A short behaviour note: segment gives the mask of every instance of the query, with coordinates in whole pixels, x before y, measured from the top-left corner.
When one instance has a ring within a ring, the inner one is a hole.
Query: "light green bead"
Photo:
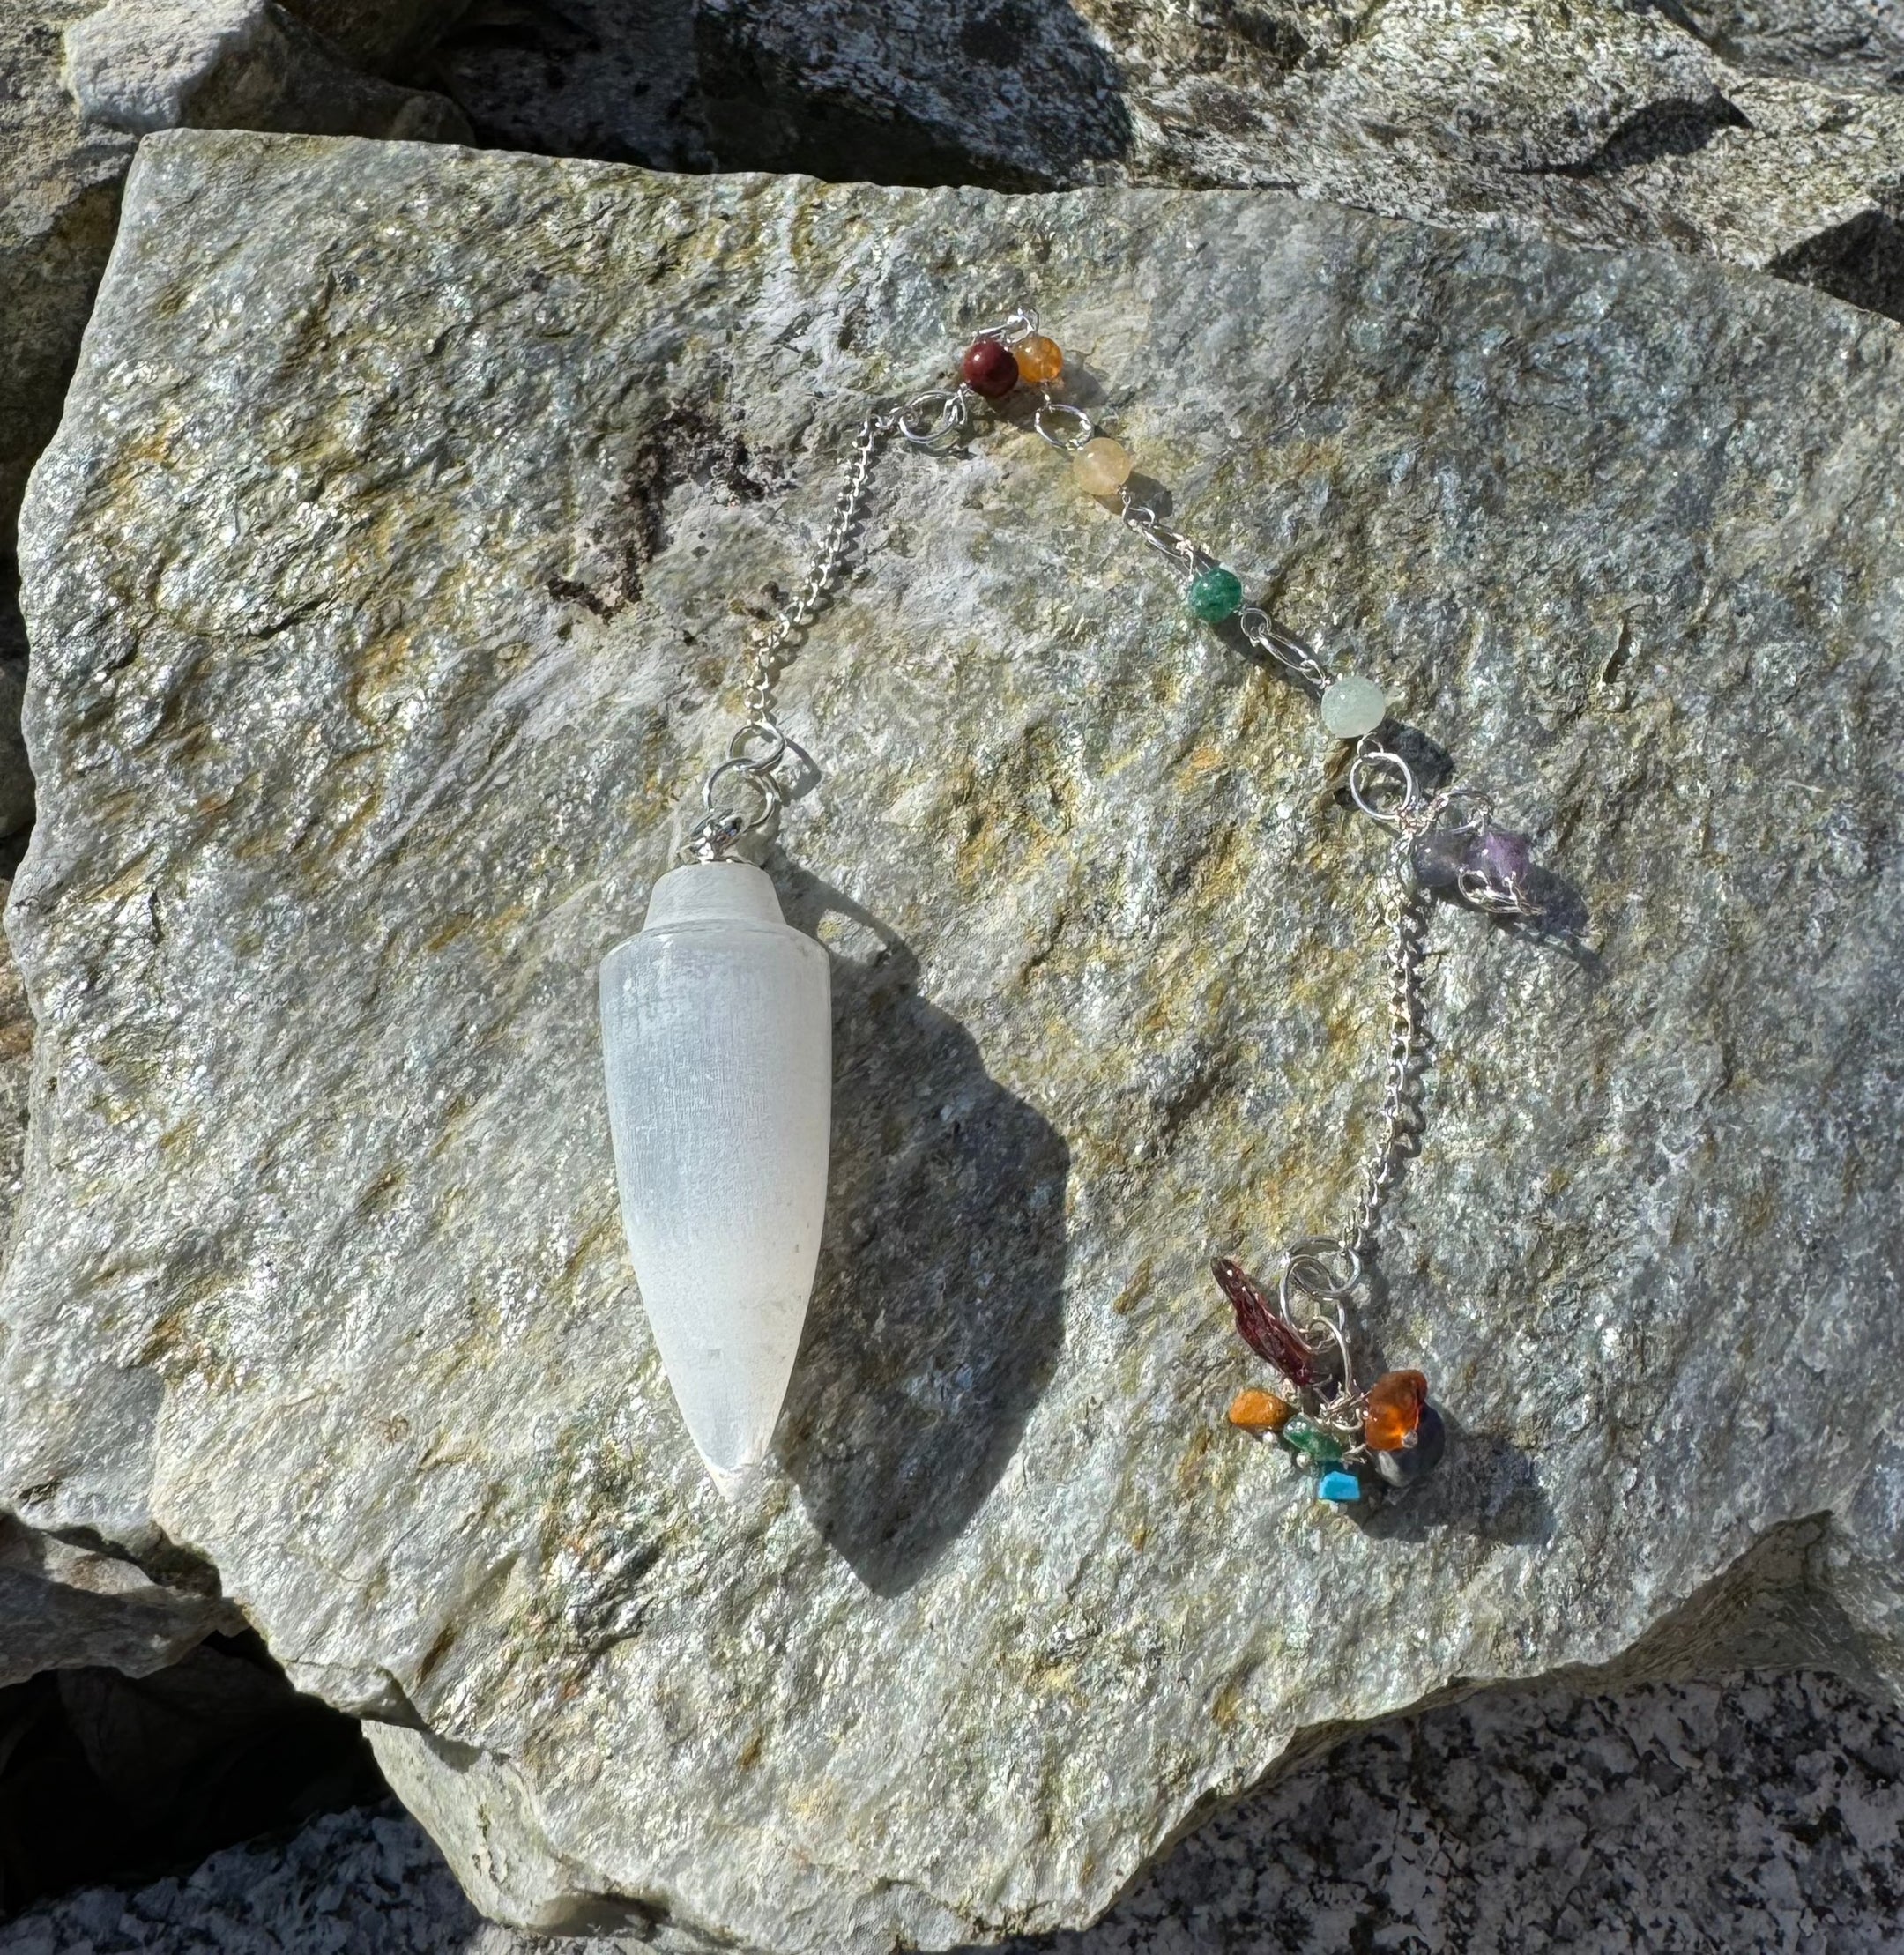
[[[1389,702],[1384,689],[1376,682],[1352,673],[1333,680],[1323,692],[1320,703],[1320,718],[1326,730],[1338,739],[1354,740],[1375,731],[1387,716]]]

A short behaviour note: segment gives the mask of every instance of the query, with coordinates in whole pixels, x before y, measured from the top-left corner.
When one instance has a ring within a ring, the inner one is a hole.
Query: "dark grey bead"
[[[1439,1414],[1431,1403],[1423,1407],[1412,1446],[1392,1451],[1376,1452],[1372,1456],[1377,1474],[1389,1485],[1400,1488],[1410,1486],[1427,1476],[1441,1460],[1446,1449],[1446,1427]]]

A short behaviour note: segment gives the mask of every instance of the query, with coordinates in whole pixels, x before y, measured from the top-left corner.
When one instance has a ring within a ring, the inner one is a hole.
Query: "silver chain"
[[[791,745],[774,716],[775,691],[792,643],[816,618],[837,583],[844,557],[860,518],[875,455],[882,440],[898,426],[897,417],[874,408],[864,417],[844,469],[830,520],[792,595],[779,607],[771,622],[751,630],[741,696],[745,718],[730,740],[725,758],[711,769],[703,786],[703,813],[695,824],[681,852],[685,859],[712,862],[726,858],[745,835],[771,829],[786,799],[777,769]],[[754,795],[755,805],[749,810],[724,798],[729,782]]]
[[[1356,1204],[1341,1237],[1305,1237],[1284,1250],[1273,1311],[1314,1350],[1333,1344],[1340,1364],[1328,1392],[1313,1396],[1313,1416],[1345,1433],[1359,1431],[1365,1397],[1355,1380],[1344,1304],[1365,1274],[1384,1206],[1414,1145],[1416,1070],[1425,1044],[1423,984],[1430,912],[1418,867],[1417,845],[1439,828],[1481,836],[1488,820],[1487,797],[1469,790],[1424,794],[1407,761],[1371,732],[1357,741],[1346,786],[1357,808],[1395,836],[1382,870],[1380,912],[1386,941],[1387,1048],[1376,1133],[1361,1168]],[[772,829],[788,796],[777,770],[792,745],[775,717],[776,686],[796,641],[825,606],[861,517],[875,454],[889,436],[924,451],[941,451],[965,432],[981,398],[962,379],[866,414],[847,461],[831,518],[794,591],[770,621],[750,632],[741,696],[745,717],[703,785],[703,809],[681,854],[704,862],[724,859],[746,836]],[[1253,604],[1233,613],[1246,642],[1320,696],[1335,680],[1324,658]],[[1142,543],[1169,560],[1186,580],[1221,569],[1221,561],[1126,487],[1117,492],[1119,517]],[[1048,444],[1075,457],[1098,434],[1091,416],[1045,387],[1030,425]],[[1515,880],[1500,885],[1481,872],[1462,869],[1457,888],[1464,901],[1494,914],[1528,916],[1540,913]],[[1013,346],[1038,331],[1037,312],[1022,305],[975,337]]]
[[[1414,878],[1411,859],[1417,829],[1405,828],[1393,844],[1387,865],[1382,919],[1387,940],[1387,994],[1388,1051],[1378,1134],[1367,1156],[1361,1179],[1360,1197],[1343,1238],[1348,1247],[1365,1260],[1372,1250],[1377,1222],[1387,1193],[1400,1172],[1409,1145],[1414,1070],[1423,1046],[1422,969],[1425,955],[1428,919],[1425,903]]]

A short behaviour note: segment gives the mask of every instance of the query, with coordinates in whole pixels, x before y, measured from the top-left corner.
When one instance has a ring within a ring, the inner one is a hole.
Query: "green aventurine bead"
[[[1235,614],[1242,606],[1244,592],[1240,579],[1232,572],[1222,567],[1213,567],[1199,572],[1189,583],[1186,598],[1193,614],[1205,622],[1217,623]]]
[[[1320,1463],[1332,1463],[1341,1459],[1347,1449],[1346,1443],[1305,1417],[1298,1416],[1287,1422],[1282,1429],[1280,1437],[1292,1449]]]

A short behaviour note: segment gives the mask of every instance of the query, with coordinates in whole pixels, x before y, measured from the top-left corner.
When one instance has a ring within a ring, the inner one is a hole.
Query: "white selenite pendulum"
[[[707,859],[672,869],[654,885],[643,931],[610,951],[600,967],[601,1015],[608,1103],[622,1217],[640,1293],[682,1417],[718,1489],[734,1498],[764,1461],[792,1370],[813,1284],[823,1219],[829,1143],[831,1049],[829,960],[822,946],[785,924],[770,877],[744,861]]]

